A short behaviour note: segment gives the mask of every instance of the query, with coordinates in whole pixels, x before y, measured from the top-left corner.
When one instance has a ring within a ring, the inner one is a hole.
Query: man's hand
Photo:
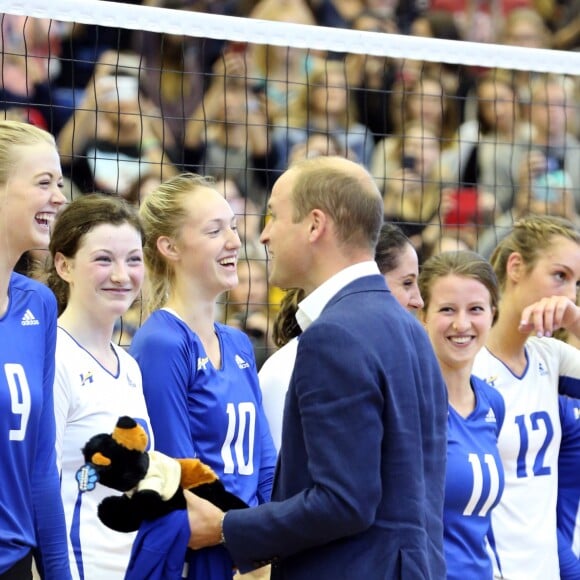
[[[188,517],[191,535],[188,546],[193,549],[198,549],[220,544],[222,540],[222,520],[225,514],[221,510],[209,502],[203,499],[198,497],[188,490],[184,490],[184,494],[187,504]]]

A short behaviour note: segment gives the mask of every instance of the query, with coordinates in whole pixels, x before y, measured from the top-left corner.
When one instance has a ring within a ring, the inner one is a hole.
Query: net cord
[[[542,49],[535,49],[500,45],[426,38],[288,23],[154,7],[109,2],[102,0],[51,0],[48,7],[46,0],[0,0],[0,9],[2,13],[89,24],[216,39],[339,52],[344,52],[346,46],[351,53],[493,68],[497,68],[574,75],[580,74],[580,53]]]

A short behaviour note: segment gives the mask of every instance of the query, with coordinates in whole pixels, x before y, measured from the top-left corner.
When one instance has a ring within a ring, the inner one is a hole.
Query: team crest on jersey
[[[486,383],[490,386],[493,387],[495,387],[495,382],[496,382],[498,378],[497,374],[496,376],[493,376],[485,378],[484,381]]]
[[[235,357],[235,361],[239,368],[242,369],[249,368],[249,363],[244,360],[240,355],[236,354]]]
[[[538,371],[540,375],[540,376],[544,376],[548,374],[548,372],[543,363],[539,361],[538,366]]]
[[[85,386],[89,383],[93,383],[93,375],[92,371],[88,371],[87,373],[81,373],[80,376],[81,386]]]
[[[199,357],[197,361],[197,370],[206,370],[207,365],[209,361],[209,357]]]

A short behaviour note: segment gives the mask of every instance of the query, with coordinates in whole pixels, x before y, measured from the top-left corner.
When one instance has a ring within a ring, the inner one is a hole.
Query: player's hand
[[[539,337],[551,337],[555,331],[561,328],[568,329],[577,335],[577,328],[580,327],[580,308],[569,298],[565,296],[554,296],[543,298],[537,302],[525,308],[522,313],[519,331],[528,334],[532,333]]]

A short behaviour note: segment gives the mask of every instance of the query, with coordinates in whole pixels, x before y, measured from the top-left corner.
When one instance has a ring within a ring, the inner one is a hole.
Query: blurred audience
[[[282,171],[288,166],[289,154],[293,147],[306,141],[313,132],[331,135],[345,151],[350,151],[356,161],[365,165],[369,165],[374,143],[374,139],[369,129],[357,121],[358,117],[355,104],[349,92],[346,63],[335,60],[317,59],[308,77],[308,83],[302,86],[295,100],[289,108],[287,121],[275,126],[272,131],[272,139],[277,148],[279,156],[279,167]]]
[[[139,83],[139,55],[129,52],[106,51],[95,66],[95,72],[84,91],[84,98],[56,138],[62,157],[63,172],[84,192],[118,193],[124,197],[143,174],[155,171],[161,179],[176,173],[171,161],[170,149],[175,145],[174,139],[170,136],[160,113],[142,92]]]

